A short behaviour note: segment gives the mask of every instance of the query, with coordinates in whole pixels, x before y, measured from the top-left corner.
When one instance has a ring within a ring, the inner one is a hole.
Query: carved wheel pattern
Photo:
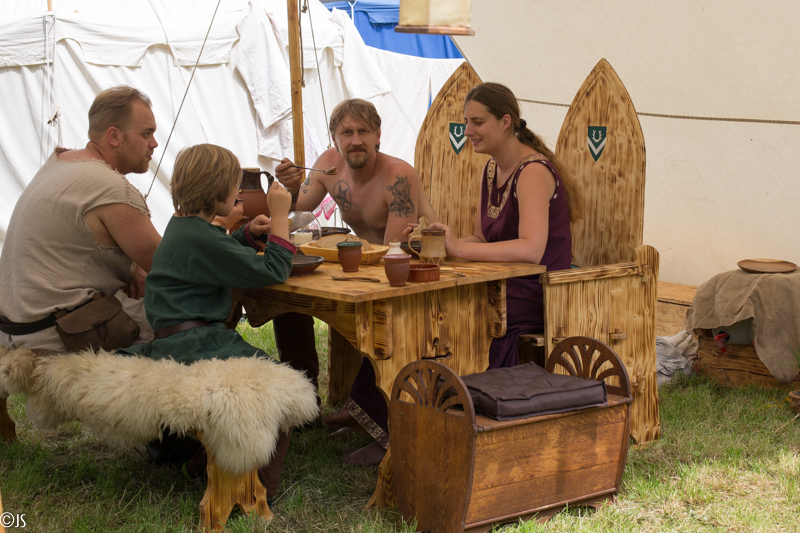
[[[471,398],[466,392],[466,387],[461,380],[453,371],[443,364],[432,361],[421,360],[410,364],[403,368],[395,380],[391,396],[392,401],[411,403],[444,411],[453,408],[460,408],[465,413],[474,413]],[[458,410],[449,414],[462,415]]]
[[[609,393],[626,397],[631,397],[631,387],[627,371],[616,353],[601,341],[587,337],[575,336],[564,339],[555,346],[547,359],[546,370],[552,373],[557,366],[563,368],[567,374],[585,379],[594,379],[600,381],[606,381],[606,387]],[[610,377],[617,377],[620,385],[612,385],[606,380]]]

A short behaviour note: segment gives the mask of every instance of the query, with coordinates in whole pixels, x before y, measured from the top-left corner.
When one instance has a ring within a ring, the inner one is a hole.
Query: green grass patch
[[[779,532],[800,530],[800,421],[795,421],[782,392],[749,388],[725,389],[704,378],[694,377],[660,388],[661,439],[631,450],[617,501],[598,510],[576,507],[560,513],[544,524],[532,521],[504,527],[507,533],[562,532]],[[18,442],[0,445],[0,490],[4,511],[25,515],[26,528],[8,531],[64,532],[194,532],[199,521],[198,505],[205,491],[205,480],[186,481],[175,467],[148,464],[143,449],[118,450],[105,446],[79,423],[66,424],[55,431],[42,433],[31,426],[24,413],[24,397],[9,398],[10,415],[17,421]],[[329,438],[326,427],[295,432],[284,469],[273,521],[268,524],[256,516],[235,516],[228,522],[226,532],[328,532],[357,533],[412,532],[415,528],[404,523],[395,510],[364,510],[376,484],[377,468],[343,466],[340,456],[370,442],[366,435],[343,442]],[[243,322],[238,329],[246,339],[271,354],[276,353],[271,325],[253,329]],[[315,321],[322,393],[327,385],[327,325]],[[334,410],[326,406],[324,415]]]

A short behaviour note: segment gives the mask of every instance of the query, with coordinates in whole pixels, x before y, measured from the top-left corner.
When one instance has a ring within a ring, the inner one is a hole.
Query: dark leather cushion
[[[533,363],[529,363],[512,367],[494,369],[479,373],[463,376],[462,379],[468,388],[476,410],[498,420],[507,420],[534,415],[558,413],[586,407],[606,405],[607,394],[604,382],[550,373]]]

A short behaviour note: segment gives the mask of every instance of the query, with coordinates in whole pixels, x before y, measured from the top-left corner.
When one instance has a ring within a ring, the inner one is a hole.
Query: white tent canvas
[[[719,272],[736,269],[739,259],[771,257],[800,263],[800,212],[795,204],[800,196],[800,98],[800,62],[796,57],[800,41],[795,22],[800,18],[800,4],[789,0],[760,3],[721,0],[703,1],[682,0],[660,3],[619,0],[596,2],[533,2],[526,0],[472,0],[472,21],[475,37],[454,37],[461,51],[483,80],[505,83],[522,102],[523,119],[554,148],[567,109],[583,81],[601,57],[608,60],[624,83],[639,114],[647,150],[644,242],[657,248],[661,255],[660,280],[697,285]]]
[[[0,240],[4,236],[16,199],[55,146],[80,147],[86,144],[88,124],[87,111],[97,91],[121,83],[139,88],[151,97],[158,126],[156,137],[159,143],[148,173],[128,177],[145,194],[153,184],[148,200],[157,230],[162,231],[173,211],[168,187],[174,160],[181,148],[208,141],[231,149],[245,166],[259,166],[270,171],[281,157],[293,157],[286,3],[261,0],[221,0],[205,0],[172,0],[168,2],[85,0],[53,0],[53,12],[47,14],[44,2],[6,2],[0,8],[0,168]],[[326,117],[343,98],[358,97],[373,101],[383,119],[382,150],[413,162],[414,143],[430,99],[463,60],[421,59],[366,47],[346,13],[336,10],[332,13],[316,0],[309,0],[310,11],[302,15],[306,163],[312,163],[319,152],[328,146]],[[207,32],[209,37],[200,55]]]

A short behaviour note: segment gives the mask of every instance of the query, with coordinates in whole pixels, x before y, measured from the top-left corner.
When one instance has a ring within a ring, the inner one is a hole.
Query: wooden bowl
[[[316,241],[315,241],[298,246],[302,252],[309,255],[317,255],[323,257],[326,261],[333,262],[338,262],[338,249],[321,248],[316,245]],[[362,256],[361,264],[374,264],[381,260],[382,256],[388,251],[389,247],[385,245],[381,245],[373,244],[371,251],[363,251]]]
[[[407,281],[412,282],[426,282],[435,281],[440,278],[440,266],[432,263],[414,263],[410,265],[410,273]]]
[[[290,276],[299,276],[311,274],[315,270],[324,262],[324,257],[313,255],[296,255],[293,259],[293,264]]]

